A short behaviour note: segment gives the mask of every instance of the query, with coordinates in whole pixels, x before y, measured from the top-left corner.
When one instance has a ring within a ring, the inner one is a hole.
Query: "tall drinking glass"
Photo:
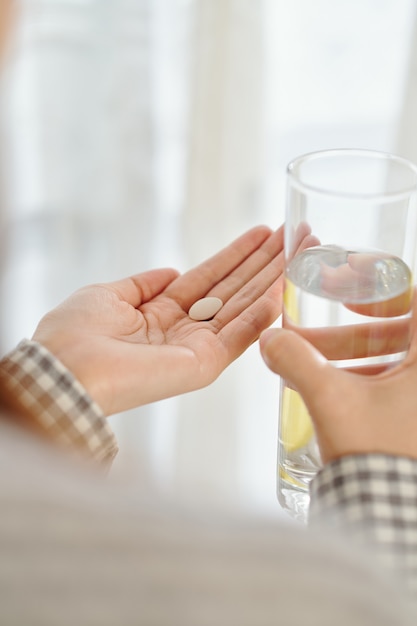
[[[409,322],[416,251],[417,219],[417,166],[404,159],[393,155],[371,151],[347,149],[316,152],[296,158],[287,168],[287,195],[285,237],[285,284],[283,314],[283,326],[304,335],[337,367],[353,369],[365,375],[380,372],[402,359],[409,342]],[[305,521],[308,515],[309,483],[322,465],[313,426],[307,410],[298,392],[281,379],[279,421],[278,466],[278,498],[283,508],[288,510],[292,516]],[[389,342],[380,339],[387,336],[391,338]]]

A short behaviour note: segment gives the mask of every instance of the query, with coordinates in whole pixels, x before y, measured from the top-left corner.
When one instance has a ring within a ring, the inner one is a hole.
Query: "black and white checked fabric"
[[[50,437],[58,443],[73,449],[96,461],[107,464],[116,456],[118,450],[116,439],[99,406],[93,401],[84,388],[74,377],[70,371],[45,348],[37,342],[24,340],[0,362],[2,370],[6,373],[8,387],[16,393],[23,405]]]
[[[375,551],[383,564],[404,578],[404,582],[412,591],[417,592],[417,460],[409,458],[379,454],[369,454],[343,457],[325,466],[311,483],[310,522],[311,526],[324,525],[346,531],[351,537]]]

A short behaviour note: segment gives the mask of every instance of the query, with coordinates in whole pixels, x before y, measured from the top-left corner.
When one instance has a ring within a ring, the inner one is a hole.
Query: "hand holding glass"
[[[409,341],[409,319],[413,288],[412,272],[416,255],[417,210],[417,168],[405,159],[382,153],[360,150],[330,150],[300,157],[288,165],[285,237],[285,281],[283,325],[301,334],[320,350],[336,366],[366,374],[381,372],[403,357]],[[305,521],[309,504],[308,485],[322,465],[312,423],[305,405],[295,389],[281,380],[278,459],[278,497],[281,505],[295,517]],[[298,247],[299,233],[309,228],[317,241],[307,249]]]

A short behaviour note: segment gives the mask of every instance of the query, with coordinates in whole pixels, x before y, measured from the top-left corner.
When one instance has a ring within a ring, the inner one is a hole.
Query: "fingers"
[[[284,254],[283,227],[280,227],[277,231],[273,232],[267,240],[248,258],[222,281],[215,285],[207,295],[219,297],[226,304],[216,318],[219,323],[223,327],[237,318],[241,313],[245,312],[246,321],[257,333],[252,340],[256,339],[260,331],[272,323],[281,312],[282,296],[282,286],[281,282],[284,266]],[[301,249],[310,245],[317,240],[310,233],[310,229],[306,226],[298,232],[297,246]],[[238,321],[236,330],[243,331]]]
[[[249,296],[247,303],[253,302],[278,275],[282,274],[284,264],[283,235],[283,226],[276,231],[273,232],[255,252],[247,258],[219,283],[216,284],[207,295],[219,297],[225,303],[235,296],[244,297],[243,291]],[[275,260],[275,270],[271,270],[271,263]],[[270,280],[267,279],[269,274]]]
[[[186,312],[196,300],[209,295],[217,296],[225,302],[245,282],[249,280],[270,260],[270,256],[275,253],[279,245],[271,234],[271,230],[264,226],[259,226],[247,232],[217,254],[193,269],[180,276],[170,287],[166,292],[167,296],[173,298]],[[283,246],[282,229],[278,238],[281,242],[281,249]]]
[[[391,280],[387,275],[391,260],[390,257],[371,253],[352,253],[347,255],[346,262],[334,267],[323,262],[320,269],[320,287],[323,293],[333,298],[343,301],[345,307],[350,310],[364,315],[376,317],[393,317],[407,314],[411,309],[413,290],[411,282],[411,274],[408,268],[403,264],[391,270],[392,276]],[[392,298],[369,302],[370,296],[379,293],[382,287],[387,292],[390,285],[389,281],[394,282],[394,276],[396,281],[395,286],[396,290],[402,288],[402,292]]]
[[[300,394],[313,421],[323,461],[326,462],[340,455],[345,448],[345,443],[353,427],[352,420],[355,416],[354,410],[350,411],[348,405],[351,400],[354,406],[353,393],[361,378],[334,367],[310,344],[294,332],[279,329],[265,331],[261,336],[260,341],[261,354],[267,366],[285,380],[290,388],[294,389]],[[350,450],[356,450],[353,445]]]
[[[292,233],[290,250],[288,250],[288,258],[291,259],[298,254],[303,250],[309,247],[315,246],[320,244],[319,240],[313,235],[311,235],[311,228],[309,224],[305,222],[301,222],[297,227],[295,231]]]
[[[258,339],[260,333],[273,323],[280,314],[282,309],[282,274],[278,279],[275,271],[267,288],[253,301],[254,294],[249,292],[246,301],[244,294],[239,294],[239,297],[233,298],[220,312],[212,322],[220,327],[218,337],[227,349],[227,353],[231,355],[233,359],[238,357],[245,349]],[[269,267],[265,272],[274,272],[273,267]],[[253,289],[257,288],[254,284]]]
[[[283,238],[283,227],[272,234],[259,250],[259,254],[255,254],[220,284],[213,289],[210,295],[215,295],[223,299],[225,305],[212,322],[219,328],[219,337],[230,352],[237,356],[248,346],[256,340],[264,329],[271,325],[282,312],[282,286],[284,263]],[[300,249],[316,244],[317,240],[311,235],[309,227],[305,225],[297,234],[296,246]]]
[[[317,328],[304,328],[293,325],[287,318],[285,322],[286,328],[295,330],[315,347],[329,360],[342,360],[392,354],[408,350],[410,335],[410,318],[392,320],[363,324]]]
[[[269,329],[260,336],[260,348],[263,359],[270,370],[284,378],[303,395],[306,401],[317,393],[317,389],[323,378],[333,375],[334,369],[318,351],[300,336],[291,331],[280,329]]]
[[[127,302],[136,308],[142,304],[149,301],[163,291],[179,276],[179,272],[171,268],[163,268],[149,271],[107,284],[106,286],[116,293],[120,299]]]
[[[344,303],[345,308],[354,312],[364,315],[375,317],[394,317],[407,314],[411,309],[413,294],[413,286],[409,289],[396,297],[390,299],[372,303],[358,304]]]
[[[293,244],[293,253],[290,257],[291,259],[299,254],[308,248],[318,246],[320,245],[320,240],[316,236],[311,233],[311,230],[309,225],[305,223],[301,223],[296,232],[295,237]]]
[[[299,392],[313,420],[322,459],[324,463],[348,454],[379,452],[416,458],[415,442],[416,420],[415,382],[416,360],[407,367],[403,365],[373,377],[363,376],[339,369],[333,366],[311,345],[302,337],[291,330],[267,330],[260,337],[261,353],[268,367],[274,372],[282,376],[292,388]]]

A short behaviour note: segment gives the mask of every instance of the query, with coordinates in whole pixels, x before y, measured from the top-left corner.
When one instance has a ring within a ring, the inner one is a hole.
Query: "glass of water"
[[[366,375],[383,371],[403,358],[409,339],[409,324],[416,254],[417,220],[417,167],[405,159],[389,154],[364,150],[345,149],[317,152],[298,157],[288,165],[285,234],[285,267],[283,325],[301,334],[317,347],[336,367],[348,368]],[[294,517],[302,521],[307,521],[309,501],[309,483],[321,466],[321,459],[309,413],[297,391],[281,380],[280,394],[277,491],[280,504]]]

